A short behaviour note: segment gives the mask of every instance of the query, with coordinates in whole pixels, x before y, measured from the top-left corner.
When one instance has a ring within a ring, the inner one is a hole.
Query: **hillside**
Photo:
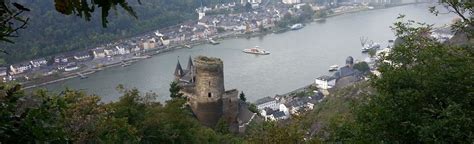
[[[54,0],[13,0],[10,2],[18,2],[32,10],[26,14],[30,19],[28,28],[19,32],[20,37],[13,39],[15,44],[5,43],[0,43],[0,47],[4,48],[12,54],[8,55],[0,55],[0,58],[5,60],[8,63],[15,63],[29,59],[53,55],[64,52],[92,48],[98,45],[130,37],[161,28],[177,24],[185,21],[197,19],[197,15],[194,10],[201,5],[201,1],[189,0],[141,0],[141,6],[136,0],[129,0],[130,4],[137,13],[138,19],[135,19],[131,16],[125,13],[122,8],[117,8],[117,11],[111,11],[108,19],[109,23],[107,28],[102,28],[100,17],[100,10],[99,8],[89,22],[75,16],[66,16],[61,14],[54,9]],[[226,3],[234,0],[226,0],[222,1],[214,0],[202,0],[202,5],[214,5],[220,2]]]

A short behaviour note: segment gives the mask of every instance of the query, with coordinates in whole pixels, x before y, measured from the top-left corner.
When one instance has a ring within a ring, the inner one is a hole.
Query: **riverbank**
[[[242,38],[248,38],[262,36],[268,34],[273,33],[272,31],[268,31],[265,33],[255,32],[250,34],[234,33],[226,33],[223,35],[219,35],[215,37],[214,36],[215,40],[220,40],[220,41],[229,39]],[[153,55],[157,55],[170,52],[176,50],[184,48],[188,49],[183,46],[185,44],[176,44],[164,49],[155,49],[147,52],[146,54]],[[51,81],[54,81],[52,82],[45,82],[41,84],[33,84],[28,87],[29,88],[33,88],[37,86],[41,86],[48,85],[52,83],[64,80],[67,80],[62,77]],[[193,47],[209,43],[205,40],[200,40],[202,41],[194,41],[188,44],[192,46]],[[107,67],[106,68],[110,67],[117,66],[118,65],[111,65]],[[72,78],[79,76],[77,75],[73,75]],[[100,70],[94,72],[94,73],[100,71]],[[340,15],[344,14],[343,12],[342,14],[338,14]],[[106,69],[104,68],[103,68],[102,70]],[[351,12],[354,13],[354,11]],[[94,74],[93,73],[89,73],[92,74]],[[364,10],[359,10],[362,11]]]

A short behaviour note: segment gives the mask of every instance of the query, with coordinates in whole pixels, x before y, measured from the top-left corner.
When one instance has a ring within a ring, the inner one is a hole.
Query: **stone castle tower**
[[[176,80],[178,80],[183,88],[182,91],[184,95],[188,98],[188,102],[193,112],[199,121],[203,124],[210,127],[214,127],[220,119],[224,119],[231,127],[231,130],[238,128],[237,118],[239,111],[239,106],[238,91],[234,89],[234,90],[225,91],[224,82],[223,63],[221,59],[199,56],[194,60],[194,64],[190,59],[187,69],[183,71],[179,63],[175,72]]]

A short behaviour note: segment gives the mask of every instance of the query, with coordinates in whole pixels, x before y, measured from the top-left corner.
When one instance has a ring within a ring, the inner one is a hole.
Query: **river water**
[[[429,4],[419,4],[347,14],[329,18],[323,23],[312,23],[300,30],[287,32],[279,34],[272,34],[261,37],[223,40],[220,45],[204,45],[196,46],[191,49],[182,49],[158,55],[146,60],[140,61],[128,67],[115,67],[89,75],[89,79],[72,79],[45,86],[48,90],[59,91],[67,87],[84,90],[91,94],[100,95],[105,102],[117,100],[120,96],[114,88],[120,83],[130,88],[136,87],[143,92],[156,92],[161,100],[169,99],[169,84],[173,79],[173,74],[178,58],[181,62],[182,66],[186,67],[188,57],[202,55],[221,58],[224,62],[225,89],[231,89],[236,88],[244,92],[250,101],[254,101],[262,97],[285,93],[301,87],[313,82],[316,77],[329,74],[328,67],[335,64],[343,65],[347,56],[352,56],[356,59],[363,60],[367,55],[360,53],[360,37],[365,36],[386,46],[387,40],[394,39],[394,33],[389,28],[400,14],[406,14],[408,19],[439,25],[449,23],[455,16],[449,15],[434,16],[428,12]],[[252,47],[257,45],[272,52],[270,55],[260,56],[246,54],[241,52],[242,49]]]

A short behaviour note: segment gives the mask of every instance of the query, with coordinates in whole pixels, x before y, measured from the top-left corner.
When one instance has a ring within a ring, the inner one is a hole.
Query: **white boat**
[[[331,67],[330,65],[329,71],[337,71],[339,67],[338,65],[332,65]]]
[[[209,43],[215,45],[219,44],[220,43],[216,41],[211,38],[209,38]]]
[[[243,52],[246,53],[253,54],[262,55],[266,55],[270,54],[270,52],[263,49],[261,49],[257,46],[253,47],[255,48],[244,49]]]
[[[380,44],[376,43],[368,43],[370,44],[365,44],[362,49],[362,52],[367,52],[372,49],[376,50],[380,48]]]
[[[299,24],[295,24],[290,27],[291,30],[296,30],[300,29],[304,27],[301,23],[297,23]]]
[[[184,45],[185,48],[193,48],[189,45]]]

